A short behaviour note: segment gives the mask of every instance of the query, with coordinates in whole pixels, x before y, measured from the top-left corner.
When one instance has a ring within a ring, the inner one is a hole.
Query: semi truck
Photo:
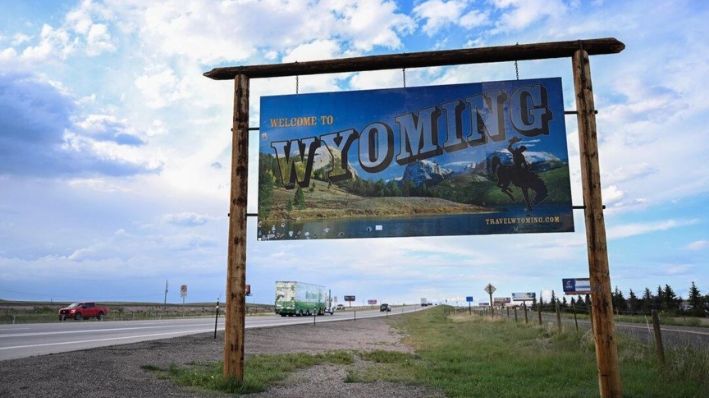
[[[324,315],[329,305],[329,296],[326,288],[318,285],[294,281],[276,281],[275,313],[284,316],[299,316]]]

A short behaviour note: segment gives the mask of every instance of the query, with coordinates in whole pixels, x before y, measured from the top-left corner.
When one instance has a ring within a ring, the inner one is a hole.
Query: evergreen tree
[[[562,297],[561,305],[560,306],[562,310],[566,309],[568,306],[568,305],[567,301],[565,297]]]
[[[630,310],[631,314],[635,314],[639,308],[639,300],[631,288],[629,292],[628,305],[628,309]]]
[[[259,179],[258,189],[259,217],[266,218],[270,213],[272,206],[272,201],[273,187],[275,180],[269,169],[262,168]]]
[[[587,294],[585,296],[585,304],[588,310],[591,311],[592,309],[591,303],[590,296],[591,295]]]
[[[300,209],[304,209],[305,207],[305,200],[303,191],[299,185],[298,185],[295,193],[293,203],[296,208]]]
[[[649,289],[650,288],[645,288],[645,289],[642,300],[642,304],[641,308],[643,313],[648,315],[653,307],[653,305],[654,299]]]
[[[654,299],[654,308],[658,309],[659,310],[664,310],[668,309],[664,306],[665,301],[664,298],[664,293],[661,286],[659,284],[657,290],[657,295]]]
[[[663,307],[670,311],[674,311],[679,310],[678,299],[675,293],[671,287],[666,283],[663,295],[663,301],[664,299]]]
[[[585,302],[581,295],[578,295],[575,302],[576,302],[577,307],[578,311],[583,312],[587,312],[587,307]]]
[[[690,313],[695,316],[704,316],[704,309],[702,297],[699,290],[696,286],[694,281],[692,281],[691,286],[689,292],[688,300],[690,305]]]
[[[286,209],[288,212],[292,211],[293,207],[293,204],[291,199],[288,199],[287,203],[286,204]]]
[[[536,296],[535,296],[532,301],[531,309],[532,311],[536,311],[536,307],[537,303]]]
[[[622,291],[619,290],[617,286],[612,294],[612,303],[615,310],[617,314],[619,314],[626,309],[626,301],[623,295]]]
[[[550,309],[551,311],[555,311],[555,306],[557,303],[557,299],[555,295],[555,291],[553,289],[552,292],[550,302]]]

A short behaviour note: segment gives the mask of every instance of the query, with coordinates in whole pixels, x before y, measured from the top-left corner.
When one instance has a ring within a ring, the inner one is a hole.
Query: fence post
[[[515,305],[514,310],[514,318],[516,324],[518,321],[517,311],[517,307]]]
[[[575,325],[576,331],[578,334],[579,330],[578,324],[577,317],[575,309],[575,304],[576,303],[572,304],[572,309]]]
[[[510,312],[509,307],[506,307],[507,318],[511,317],[510,316]]]
[[[215,319],[214,336],[214,340],[216,340],[217,336],[217,328],[219,313],[219,299],[216,304],[215,315]]]
[[[665,364],[664,350],[662,338],[661,333],[659,318],[656,310],[654,309],[652,310],[653,330],[654,328],[655,342],[656,350],[658,358],[661,364]]]
[[[560,310],[558,300],[556,300],[555,305],[556,314],[557,320],[557,324],[559,333],[563,332],[562,331],[562,328]]]
[[[527,301],[523,302],[523,306],[525,318],[525,324],[528,324],[528,318],[526,302]]]
[[[541,299],[540,301],[537,305],[538,313],[538,317],[539,325],[542,326],[543,324],[542,320]]]

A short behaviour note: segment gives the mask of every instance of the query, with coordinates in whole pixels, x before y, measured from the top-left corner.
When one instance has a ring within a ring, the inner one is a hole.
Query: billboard
[[[520,293],[512,293],[512,300],[515,301],[531,301],[535,300],[536,296],[536,292],[524,292]]]
[[[511,303],[511,298],[509,297],[495,297],[493,300],[494,305],[500,305],[507,304]]]
[[[377,304],[377,300],[375,299],[368,299],[367,303],[369,304],[367,305],[375,305]]]
[[[562,280],[562,284],[565,295],[591,294],[590,278],[566,278]]]
[[[354,302],[355,300],[355,296],[353,295],[345,295],[344,298],[345,301],[348,302]]]
[[[263,240],[421,236],[551,232],[573,232],[573,222],[561,83],[561,78],[539,79],[358,91],[270,96],[261,97],[259,156],[259,208],[258,239]]]

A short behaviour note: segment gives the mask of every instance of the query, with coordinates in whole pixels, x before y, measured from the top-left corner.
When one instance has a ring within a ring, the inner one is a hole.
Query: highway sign
[[[466,302],[473,302],[473,296],[466,296]]]
[[[353,302],[355,301],[355,296],[353,295],[347,295],[345,296],[344,297],[344,301]]]
[[[563,290],[566,295],[591,294],[590,278],[566,278],[562,280]]]
[[[511,298],[509,297],[495,297],[493,301],[495,305],[499,305],[512,303],[511,302]]]
[[[480,301],[479,306],[489,306],[489,303],[487,302],[481,302]]]
[[[188,288],[186,284],[182,284],[180,288],[180,296],[183,297],[187,296],[187,290]]]
[[[512,300],[515,301],[531,301],[535,300],[536,296],[536,292],[522,292],[518,293],[512,293]]]
[[[492,284],[488,284],[485,288],[485,292],[489,294],[493,294],[496,290],[496,289]]]
[[[377,304],[377,300],[375,299],[369,299],[368,302],[369,305],[375,305]]]

